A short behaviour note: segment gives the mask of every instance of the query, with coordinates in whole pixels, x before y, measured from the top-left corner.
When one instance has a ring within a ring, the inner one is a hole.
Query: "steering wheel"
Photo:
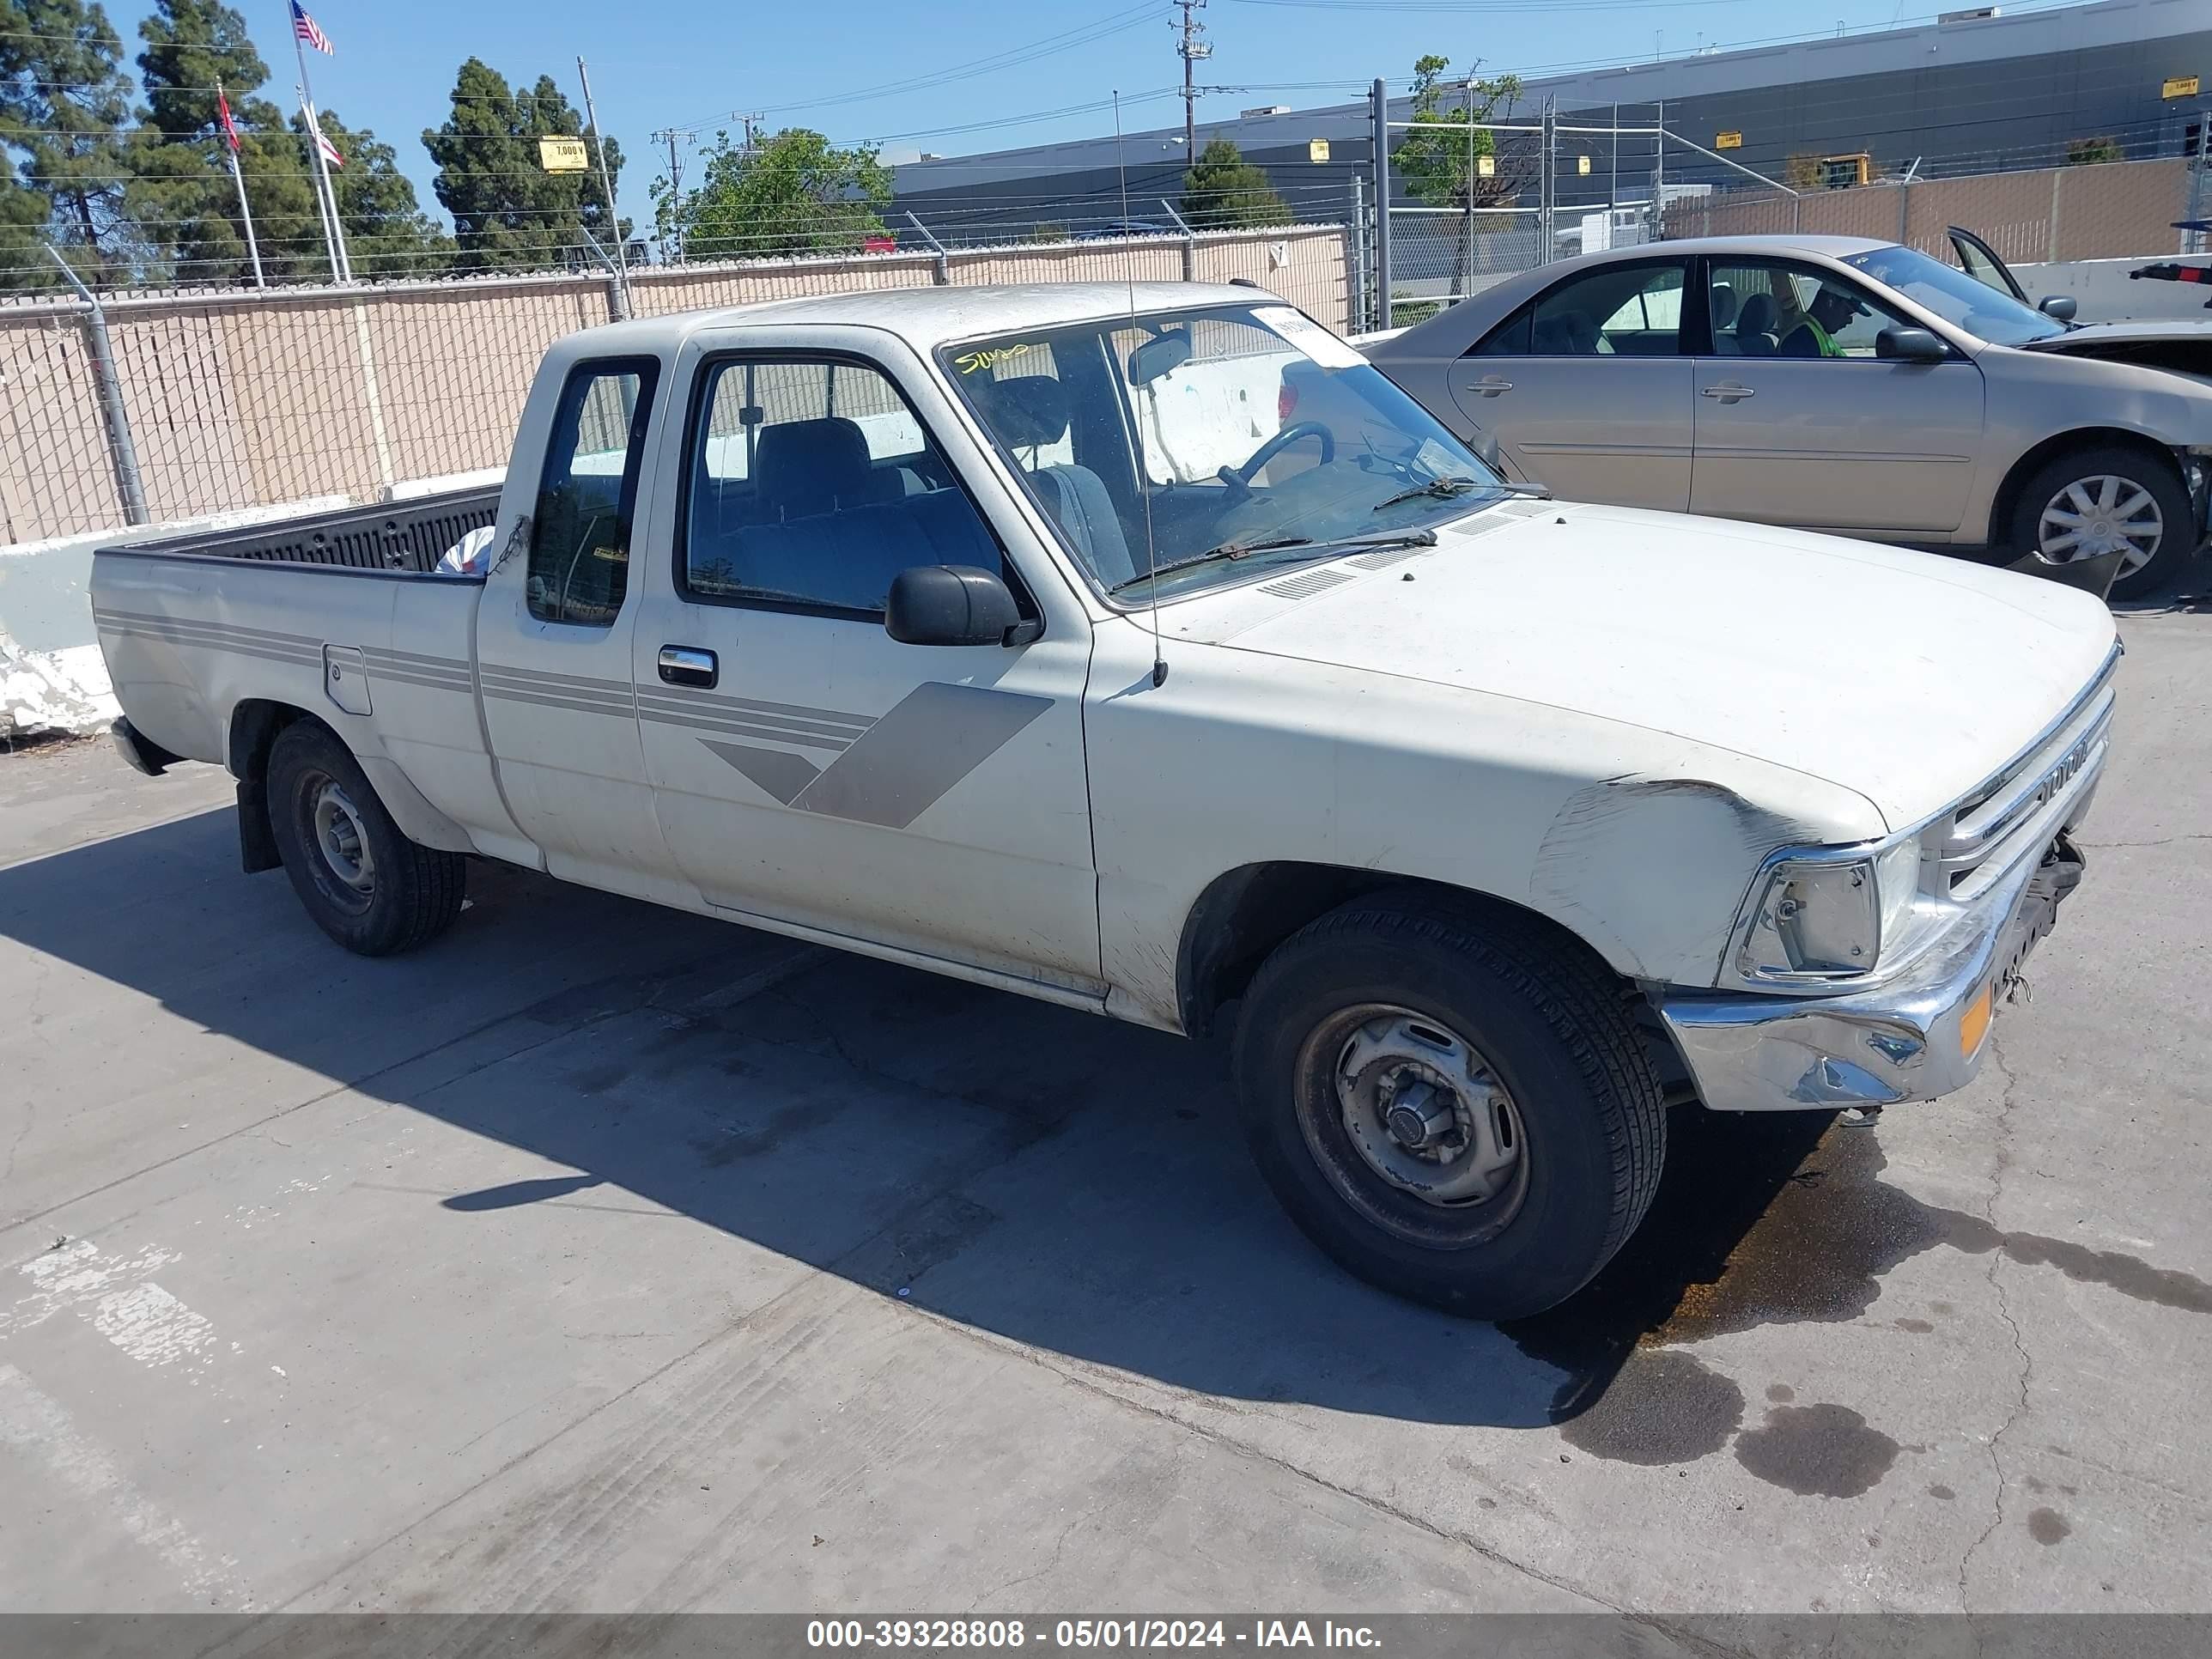
[[[1322,465],[1334,461],[1337,444],[1331,428],[1316,421],[1305,420],[1285,426],[1263,442],[1241,467],[1223,466],[1218,476],[1241,496],[1250,492],[1251,479],[1283,449],[1308,437],[1319,439]]]

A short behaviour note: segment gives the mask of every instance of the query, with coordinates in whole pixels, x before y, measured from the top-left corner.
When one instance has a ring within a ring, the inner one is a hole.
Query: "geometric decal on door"
[[[712,751],[782,805],[832,817],[902,830],[1052,705],[1052,698],[933,681],[920,685],[820,769],[794,753],[701,738]]]

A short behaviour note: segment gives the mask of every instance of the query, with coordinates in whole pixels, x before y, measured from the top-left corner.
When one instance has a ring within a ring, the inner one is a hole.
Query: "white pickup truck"
[[[1301,1226],[1352,1271],[1397,1291],[1487,1318],[1543,1310],[1583,1285],[1636,1229],[1662,1173],[1668,1109],[1865,1110],[1944,1095],[1976,1074],[1995,1010],[2081,869],[2070,842],[2106,761],[2118,646],[2106,607],[2067,587],[1924,555],[1735,523],[1558,502],[1508,485],[1332,333],[1252,287],[1070,286],[842,295],[600,327],[547,354],[501,490],[100,554],[92,598],[133,764],[216,762],[235,775],[245,867],[284,867],[309,914],[342,945],[374,955],[423,945],[454,919],[474,856],[1186,1034],[1232,1016],[1243,1119],[1261,1169]],[[436,574],[445,546],[495,525],[483,574]],[[1302,414],[1289,387],[1320,374],[1331,390]]]

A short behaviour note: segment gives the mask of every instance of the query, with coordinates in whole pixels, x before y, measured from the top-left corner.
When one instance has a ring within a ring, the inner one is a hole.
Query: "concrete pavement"
[[[392,1610],[1628,1609],[1642,1613],[2212,1607],[2212,1448],[2202,1407],[2212,1354],[2208,940],[2212,940],[2212,618],[2129,616],[2118,755],[2089,830],[2090,876],[2032,965],[2033,1000],[2000,1016],[1996,1063],[1971,1091],[1861,1131],[1680,1113],[1653,1218],[1593,1290],[1556,1314],[1504,1328],[1457,1322],[1369,1292],[1319,1259],[1275,1208],[1237,1145],[1217,1049],[484,866],[455,932],[419,956],[372,963],[340,954],[302,916],[281,875],[240,876],[225,778],[202,768],[148,781],[89,744],[0,759],[0,1608]]]

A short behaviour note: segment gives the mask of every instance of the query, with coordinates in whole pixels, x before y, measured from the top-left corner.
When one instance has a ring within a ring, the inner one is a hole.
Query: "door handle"
[[[1513,383],[1493,376],[1474,383],[1474,389],[1486,398],[1493,398],[1513,389]]]
[[[1752,398],[1755,393],[1753,388],[1732,383],[1723,383],[1707,386],[1701,390],[1702,396],[1725,403],[1731,404]]]
[[[658,672],[664,683],[712,690],[719,682],[718,654],[710,650],[664,644],[658,654]]]

